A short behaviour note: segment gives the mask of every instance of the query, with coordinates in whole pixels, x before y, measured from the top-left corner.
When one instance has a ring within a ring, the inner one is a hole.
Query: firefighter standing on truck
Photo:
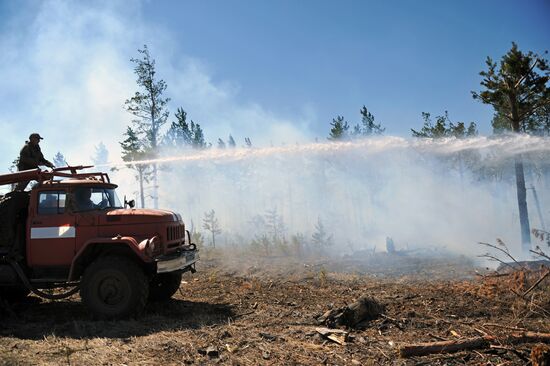
[[[54,165],[49,161],[45,159],[39,145],[41,139],[44,139],[37,133],[32,133],[29,137],[29,141],[27,141],[23,147],[20,152],[18,164],[17,166],[19,171],[35,169],[42,165],[46,166],[50,168],[54,168]],[[16,191],[23,191],[26,187],[30,181],[23,181],[19,182],[15,188]]]

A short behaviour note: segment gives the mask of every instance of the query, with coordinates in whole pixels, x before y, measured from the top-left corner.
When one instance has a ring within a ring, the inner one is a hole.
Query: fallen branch
[[[506,273],[501,273],[485,274],[485,275],[480,273],[477,271],[475,271],[476,276],[478,276],[484,278],[496,278],[509,276],[513,273],[510,272]]]
[[[523,328],[508,326],[495,323],[483,323],[482,326],[484,327],[486,326],[495,327],[512,330],[519,331],[527,331],[527,329],[525,328]]]
[[[530,250],[530,252],[531,252],[542,257],[547,259],[550,260],[550,256],[546,255],[540,248],[540,247],[537,246],[537,249],[539,250]]]
[[[541,278],[534,283],[530,288],[526,290],[522,296],[524,297],[535,288],[550,274],[550,270],[547,270],[545,274],[541,276]]]
[[[550,333],[525,332],[523,333],[516,333],[502,338],[491,336],[486,336],[454,341],[443,341],[406,345],[399,348],[399,356],[404,357],[421,356],[439,353],[450,353],[462,351],[489,348],[492,342],[515,344],[534,342],[550,343]]]
[[[504,248],[501,248],[498,246],[488,243],[483,242],[479,242],[479,244],[495,249],[501,252],[506,256],[509,258],[520,268],[527,269],[519,263],[509,252],[508,249],[502,240],[498,239],[497,238],[497,243],[500,243],[498,244]],[[504,262],[497,258],[489,255],[486,256],[495,259],[504,264]]]

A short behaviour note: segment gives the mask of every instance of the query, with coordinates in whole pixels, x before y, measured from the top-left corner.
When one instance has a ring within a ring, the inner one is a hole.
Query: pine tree
[[[313,234],[312,235],[312,243],[319,249],[325,248],[326,247],[332,245],[333,240],[333,236],[332,235],[328,235],[320,218],[319,217],[317,223],[315,226],[315,230]]]
[[[218,148],[221,149],[225,149],[226,147],[226,145],[224,141],[220,138],[218,140]]]
[[[364,105],[360,111],[362,117],[361,124],[354,125],[353,135],[357,137],[362,136],[366,137],[376,135],[382,135],[386,129],[381,127],[381,124],[376,124],[374,117],[367,109]]]
[[[550,70],[548,61],[530,51],[526,54],[519,50],[516,43],[512,43],[512,48],[502,57],[499,65],[488,56],[486,60],[487,69],[480,72],[483,79],[480,83],[484,90],[472,93],[473,98],[483,103],[492,105],[496,113],[508,120],[511,130],[515,133],[530,132],[529,122],[542,110],[550,105],[550,88],[547,84],[550,79]],[[526,198],[524,167],[522,158],[519,154],[515,160],[516,183],[521,232],[522,248],[527,253],[531,245],[530,228]]]
[[[107,149],[103,142],[101,142],[96,146],[95,147],[95,154],[91,159],[96,167],[97,166],[108,164],[108,156],[109,154]]]
[[[120,143],[122,151],[122,159],[126,162],[133,162],[147,159],[147,153],[143,150],[142,142],[132,128],[128,126],[124,135],[127,138]],[[151,166],[148,164],[138,163],[140,164],[127,164],[126,166],[136,171],[136,178],[139,184],[140,199],[141,207],[145,208],[144,186],[144,182],[148,182],[151,174]]]
[[[167,145],[174,147],[183,147],[191,145],[192,137],[192,133],[189,125],[187,121],[187,112],[183,108],[179,107],[175,113],[176,121],[173,121],[165,137],[165,141]]]
[[[175,116],[177,121],[171,123],[172,124],[165,137],[165,142],[168,146],[175,147],[190,147],[194,149],[202,149],[207,147],[204,137],[204,134],[200,124],[196,123],[192,120],[187,123],[187,114],[181,107],[177,109]]]
[[[203,220],[203,228],[211,233],[212,241],[212,247],[215,247],[215,239],[216,235],[218,235],[222,232],[217,218],[215,216],[215,212],[213,209],[209,212],[205,212],[205,214]]]
[[[131,60],[135,65],[134,71],[138,78],[136,81],[140,90],[135,92],[134,96],[125,101],[126,110],[136,118],[133,121],[136,135],[140,138],[143,148],[151,159],[157,158],[158,154],[161,128],[166,122],[169,113],[167,109],[167,104],[170,99],[162,97],[167,87],[167,85],[164,80],[158,80],[156,76],[155,61],[151,56],[149,52],[148,48],[145,44],[143,48],[138,50],[142,58],[132,58]],[[157,163],[151,163],[151,171],[153,183],[153,195],[154,207],[158,209],[158,170]]]
[[[56,168],[68,166],[68,165],[64,156],[61,152],[57,152],[53,159],[53,164],[54,164]]]
[[[252,147],[251,139],[249,137],[245,137],[245,147],[250,148]]]
[[[230,133],[228,140],[228,147],[230,148],[234,148],[236,147],[236,143],[234,139]]]
[[[208,147],[207,143],[205,141],[204,134],[200,124],[196,123],[192,120],[191,121],[190,126],[192,135],[191,146],[195,149],[203,149]]]
[[[411,129],[412,135],[414,137],[429,138],[441,138],[450,137],[463,138],[476,136],[478,133],[476,124],[472,121],[467,128],[464,122],[457,122],[456,124],[450,121],[447,110],[443,115],[437,116],[434,124],[431,119],[431,114],[426,112],[422,112],[422,117],[424,121],[423,128],[419,131]]]
[[[328,139],[334,141],[343,140],[349,138],[349,127],[348,122],[345,121],[343,116],[338,116],[332,121],[331,126],[332,126],[330,132]]]
[[[283,237],[286,230],[282,217],[278,214],[276,208],[269,210],[267,210],[264,216],[264,221],[267,232],[273,242],[275,242]]]

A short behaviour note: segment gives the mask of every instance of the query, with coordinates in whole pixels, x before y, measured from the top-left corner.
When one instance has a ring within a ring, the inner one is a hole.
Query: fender
[[[75,256],[71,264],[68,280],[71,281],[74,277],[81,260],[88,249],[96,245],[106,244],[110,246],[112,245],[128,247],[144,262],[153,262],[153,259],[146,254],[145,247],[136,241],[135,238],[127,236],[115,236],[117,237],[108,238],[102,237],[90,239],[83,245]]]

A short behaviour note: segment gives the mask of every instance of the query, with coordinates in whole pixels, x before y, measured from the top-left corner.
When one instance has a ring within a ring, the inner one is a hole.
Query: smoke
[[[76,2],[60,0],[28,3],[13,7],[14,13],[7,16],[0,29],[0,59],[0,77],[3,86],[0,90],[0,126],[4,139],[0,151],[0,164],[7,170],[31,132],[38,132],[45,137],[41,149],[50,161],[59,150],[71,165],[86,164],[99,142],[103,142],[114,162],[121,155],[119,143],[132,118],[124,109],[124,101],[134,94],[137,88],[130,58],[139,56],[137,50],[147,43],[157,66],[157,76],[168,83],[166,96],[173,99],[168,109],[172,112],[182,106],[194,121],[201,124],[208,140],[214,142],[220,137],[226,139],[231,132],[241,147],[246,136],[255,144],[286,141],[303,141],[311,138],[308,128],[315,114],[305,108],[292,119],[281,117],[264,106],[243,99],[235,82],[218,78],[213,82],[212,71],[205,66],[203,61],[188,55],[171,33],[160,26],[148,23],[140,1],[116,1]]]
[[[2,22],[0,42],[1,54],[0,125],[3,135],[0,160],[5,172],[30,133],[37,132],[45,136],[43,151],[49,160],[60,150],[71,164],[86,164],[100,140],[105,144],[113,161],[120,155],[119,142],[132,117],[124,111],[123,104],[137,89],[129,58],[137,56],[137,49],[147,43],[157,63],[158,75],[168,82],[167,96],[172,98],[170,111],[182,106],[204,129],[208,140],[213,142],[232,133],[241,147],[245,136],[252,139],[254,149],[212,150],[202,153],[187,151],[163,157],[160,185],[162,206],[181,213],[199,231],[204,213],[214,208],[223,231],[219,244],[251,240],[265,229],[256,218],[275,211],[282,224],[280,229],[288,240],[296,232],[310,239],[319,218],[334,240],[334,247],[341,251],[383,246],[385,236],[391,236],[399,247],[443,247],[467,254],[475,253],[478,241],[492,241],[498,237],[513,245],[520,240],[515,188],[509,160],[516,153],[528,155],[532,162],[527,175],[528,187],[534,186],[541,201],[543,216],[549,217],[548,170],[539,169],[548,159],[548,141],[523,136],[515,138],[425,141],[390,137],[353,142],[303,144],[313,139],[310,126],[317,120],[315,110],[306,108],[291,118],[283,117],[264,106],[241,98],[238,84],[230,80],[221,80],[199,60],[185,54],[171,34],[158,26],[147,24],[139,1],[82,3],[65,1],[31,2],[16,9],[18,13]],[[135,196],[136,182],[130,171],[125,169],[112,173],[114,181],[120,184],[122,195]],[[531,195],[527,192],[532,226],[540,226]]]
[[[513,158],[521,152],[528,168],[527,186],[536,188],[544,216],[548,217],[550,176],[548,169],[550,146],[548,138],[521,136],[494,138],[481,137],[462,140],[454,139],[438,140],[397,138],[389,136],[350,142],[318,143],[267,148],[211,150],[202,153],[190,150],[156,160],[163,166],[160,183],[161,205],[181,213],[188,224],[201,232],[204,213],[214,208],[223,232],[217,242],[229,244],[247,243],[269,230],[264,221],[275,212],[279,222],[280,237],[290,241],[293,235],[300,234],[309,241],[320,219],[327,232],[334,235],[334,250],[341,253],[376,247],[383,251],[386,236],[393,238],[398,249],[435,248],[471,255],[479,252],[478,241],[493,242],[497,237],[509,243],[513,253],[519,249],[519,227],[513,165]],[[528,199],[533,227],[542,227],[530,193]]]

